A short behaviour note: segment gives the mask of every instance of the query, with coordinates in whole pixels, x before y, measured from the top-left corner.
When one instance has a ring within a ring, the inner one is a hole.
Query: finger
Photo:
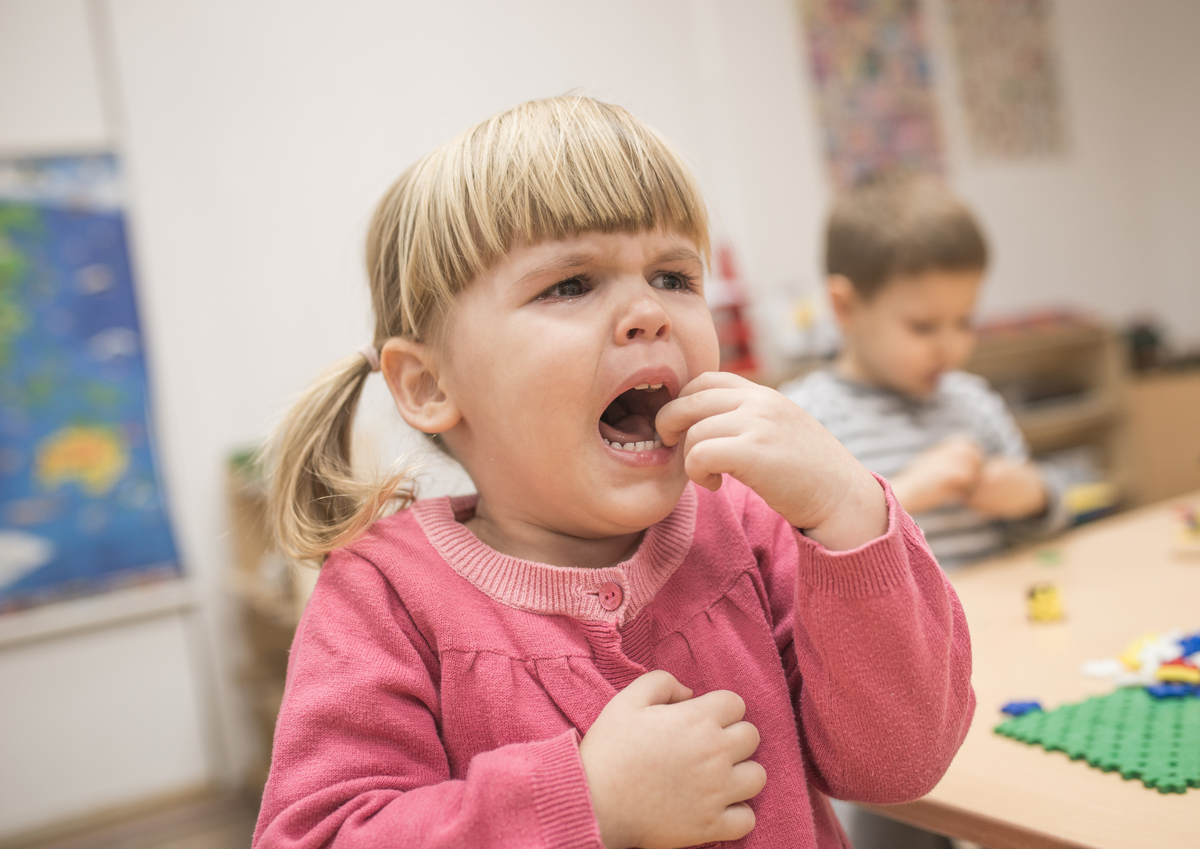
[[[759,794],[765,786],[767,779],[766,770],[756,761],[745,760],[733,766],[729,784],[731,801],[738,802],[743,802],[752,798]]]
[[[692,690],[684,686],[672,675],[664,670],[657,670],[641,675],[629,684],[616,698],[621,698],[639,706],[645,706],[678,703],[692,698]]]
[[[717,690],[705,694],[691,700],[691,706],[695,709],[700,710],[713,719],[723,728],[730,726],[741,721],[745,714],[745,701],[737,694],[728,690]]]
[[[681,389],[679,397],[683,397],[698,392],[716,388],[743,388],[756,385],[752,381],[730,372],[711,371],[702,373],[688,383]]]
[[[685,472],[690,479],[715,491],[720,486],[707,486],[714,479],[719,480],[722,474],[730,474],[738,478],[737,473],[741,466],[739,461],[744,460],[745,448],[737,437],[723,437],[701,441],[687,451],[684,462]]]
[[[759,733],[757,728],[749,722],[742,720],[725,727],[724,732],[729,740],[730,754],[735,764],[749,759],[757,749],[761,742]]]
[[[682,439],[685,453],[698,443],[705,440],[743,435],[755,424],[753,416],[747,413],[743,407],[739,406],[728,411],[717,413],[701,419],[688,427]]]
[[[710,834],[704,836],[706,840],[716,842],[738,840],[747,835],[755,827],[756,819],[753,811],[744,801],[728,806],[722,813]]]
[[[746,396],[743,390],[739,388],[720,387],[697,392],[686,396],[680,396],[664,405],[659,411],[655,420],[655,430],[666,445],[674,445],[682,434],[699,421],[736,409]]]

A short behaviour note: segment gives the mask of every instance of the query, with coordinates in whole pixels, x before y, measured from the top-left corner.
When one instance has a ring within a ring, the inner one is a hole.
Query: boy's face
[[[703,293],[703,261],[691,240],[670,232],[593,233],[517,247],[462,292],[447,322],[440,368],[440,385],[457,406],[462,418],[443,437],[470,474],[490,516],[528,525],[533,530],[593,539],[640,531],[673,511],[686,483],[681,446],[655,446],[654,418],[657,410],[698,374],[719,368],[718,343]]]
[[[916,275],[894,278],[888,281],[869,299],[864,301],[846,278],[836,277],[830,279],[830,292],[846,344],[842,360],[851,378],[917,398],[927,397],[935,391],[944,372],[961,368],[969,357],[975,341],[971,323],[983,272],[978,270],[931,270]]]

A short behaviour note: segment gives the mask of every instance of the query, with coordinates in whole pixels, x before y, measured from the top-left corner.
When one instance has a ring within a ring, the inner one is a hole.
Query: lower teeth
[[[635,452],[653,450],[663,447],[663,442],[658,437],[651,441],[633,442],[622,444],[618,442],[613,442],[603,438],[605,444],[618,450],[633,451]]]

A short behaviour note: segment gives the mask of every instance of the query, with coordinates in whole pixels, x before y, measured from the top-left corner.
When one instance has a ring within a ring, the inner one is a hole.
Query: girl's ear
[[[841,274],[832,274],[827,279],[827,289],[834,314],[841,328],[846,331],[851,324],[861,303],[861,298],[850,279]]]
[[[455,403],[439,384],[431,349],[423,344],[400,338],[393,338],[385,342],[380,351],[381,371],[401,415],[410,426],[426,434],[442,433],[454,427],[461,418],[461,413]]]

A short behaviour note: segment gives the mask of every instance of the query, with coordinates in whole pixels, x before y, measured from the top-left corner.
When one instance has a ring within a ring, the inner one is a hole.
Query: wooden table
[[[1048,545],[952,573],[951,577],[966,612],[973,644],[973,681],[979,704],[968,737],[943,780],[925,798],[906,805],[873,807],[877,813],[943,834],[976,842],[991,849],[1039,849],[1043,847],[1087,847],[1098,849],[1200,847],[1200,788],[1181,794],[1164,794],[1066,757],[994,734],[993,728],[1005,718],[998,709],[1009,700],[1038,700],[1048,709],[1113,690],[1111,682],[1084,676],[1079,668],[1086,659],[1116,657],[1129,642],[1145,633],[1180,629],[1187,633],[1200,630],[1200,556],[1178,553],[1176,504],[1200,504],[1200,492],[1087,525]],[[1062,623],[1040,624],[1027,620],[1026,592],[1038,582],[1054,582],[1061,590],[1066,617]],[[1037,552],[1057,549],[1061,563],[1049,566]]]

